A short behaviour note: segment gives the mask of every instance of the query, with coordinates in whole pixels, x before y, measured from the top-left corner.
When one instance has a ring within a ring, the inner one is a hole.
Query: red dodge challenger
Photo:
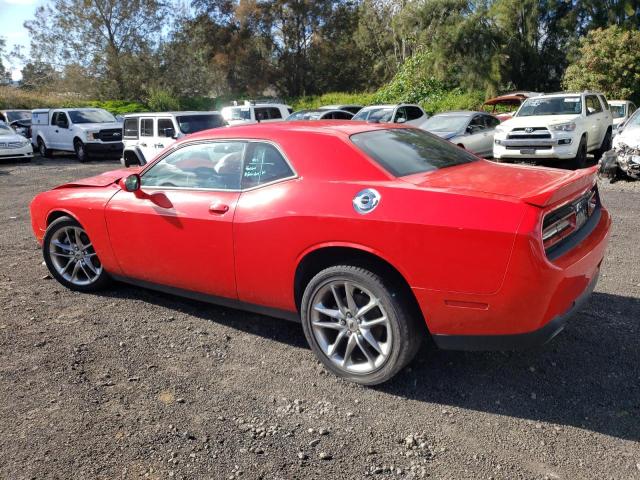
[[[594,168],[573,171],[499,164],[483,160],[422,130],[401,125],[339,122],[284,122],[205,131],[179,141],[140,170],[120,170],[66,184],[38,195],[31,204],[32,226],[51,274],[66,287],[85,292],[97,290],[113,279],[184,296],[300,321],[311,348],[328,370],[357,383],[370,385],[385,382],[411,361],[424,337],[430,335],[440,348],[466,350],[514,349],[544,343],[559,333],[572,313],[588,298],[595,285],[606,248],[611,220],[599,197]]]

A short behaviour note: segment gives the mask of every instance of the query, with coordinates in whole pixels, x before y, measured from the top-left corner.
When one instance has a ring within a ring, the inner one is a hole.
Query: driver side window
[[[486,129],[486,126],[482,116],[477,116],[472,119],[473,120],[469,123],[470,133],[474,134]]]
[[[141,187],[156,187],[179,188],[225,190],[239,190],[241,181],[243,155],[247,142],[212,142],[200,144],[189,145],[174,151],[152,166],[141,178]]]

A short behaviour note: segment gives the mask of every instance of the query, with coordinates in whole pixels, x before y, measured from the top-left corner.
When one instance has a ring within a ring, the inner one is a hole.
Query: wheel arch
[[[76,221],[76,222],[80,223],[77,217],[73,214],[67,210],[63,209],[54,209],[47,214],[46,221],[46,227],[47,227],[56,220],[63,217],[69,217]]]
[[[366,268],[381,276],[392,284],[400,286],[401,293],[410,304],[409,306],[415,314],[420,316],[426,326],[426,321],[415,296],[405,275],[395,266],[378,252],[366,247],[347,244],[326,244],[317,246],[304,252],[298,260],[294,276],[293,288],[294,299],[297,310],[300,311],[302,298],[305,288],[313,277],[326,268],[337,265],[351,265]]]

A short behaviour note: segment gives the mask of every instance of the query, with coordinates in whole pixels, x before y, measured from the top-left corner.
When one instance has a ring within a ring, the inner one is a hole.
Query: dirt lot
[[[590,302],[561,335],[543,348],[523,353],[474,353],[440,352],[425,347],[415,362],[393,381],[378,388],[361,388],[327,375],[307,349],[300,325],[120,285],[98,295],[75,294],[49,279],[30,229],[28,203],[37,192],[74,178],[92,175],[119,166],[111,160],[80,165],[73,160],[59,159],[0,166],[0,478],[136,478],[359,479],[363,478],[640,479],[640,184],[620,183],[602,186],[604,201],[613,214],[615,226],[600,282]]]

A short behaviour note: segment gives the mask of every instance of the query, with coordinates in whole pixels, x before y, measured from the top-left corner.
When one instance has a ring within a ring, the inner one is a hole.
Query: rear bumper
[[[86,151],[91,154],[116,154],[121,155],[124,149],[124,144],[121,142],[110,142],[106,143],[86,143],[85,146]]]
[[[506,350],[518,350],[536,347],[545,344],[563,330],[566,324],[582,307],[589,299],[597,283],[599,275],[599,269],[583,293],[577,297],[570,308],[564,313],[555,317],[540,329],[526,333],[506,335],[436,335],[432,336],[438,348],[446,350],[483,351]]]

